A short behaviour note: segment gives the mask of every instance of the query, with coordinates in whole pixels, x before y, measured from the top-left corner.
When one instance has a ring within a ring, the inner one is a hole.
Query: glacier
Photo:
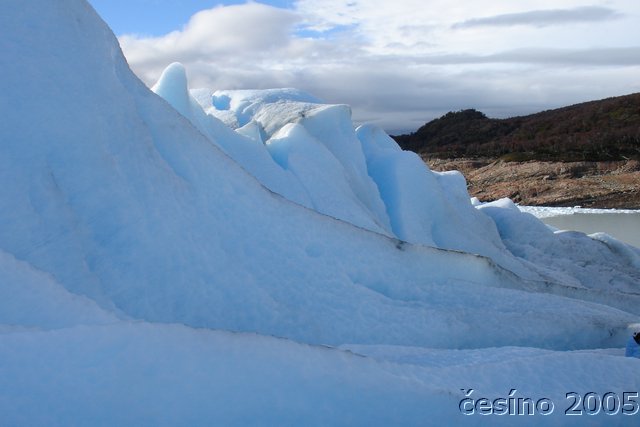
[[[624,358],[622,348],[640,313],[640,250],[611,238],[552,230],[507,200],[484,204],[470,201],[462,174],[431,172],[414,153],[404,152],[380,129],[371,125],[353,126],[349,106],[323,104],[319,98],[295,89],[248,90],[189,89],[185,68],[172,63],[150,91],[130,70],[110,29],[84,0],[8,0],[0,4],[1,51],[0,210],[0,418],[5,425],[283,425],[567,425],[633,425],[634,416],[565,417],[565,392],[632,392],[640,389],[639,361]],[[472,388],[484,396],[504,396],[513,388],[523,395],[550,398],[558,405],[554,414],[527,418],[468,416],[460,414],[461,390]]]

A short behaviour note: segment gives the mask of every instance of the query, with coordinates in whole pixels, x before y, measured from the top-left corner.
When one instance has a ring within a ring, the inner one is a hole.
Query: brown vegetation
[[[600,208],[613,208],[640,209],[640,162],[634,160],[609,162],[541,162],[537,161],[519,162],[507,162],[490,159],[425,159],[433,170],[459,170],[467,177],[469,194],[485,202],[507,197],[522,205],[578,206]]]
[[[519,203],[533,205],[574,206],[640,209],[640,94],[630,95],[585,103],[525,116],[506,119],[492,119],[475,110],[451,112],[424,125],[414,133],[394,137],[401,147],[417,152],[435,170],[461,170],[467,179],[470,194],[484,201],[508,197]]]
[[[589,102],[530,115],[505,119],[492,119],[475,110],[465,110],[449,113],[424,125],[414,133],[394,137],[401,147],[432,158],[448,159],[453,158],[490,158],[511,161],[543,160],[548,161],[603,161],[640,159],[640,93],[630,95]]]

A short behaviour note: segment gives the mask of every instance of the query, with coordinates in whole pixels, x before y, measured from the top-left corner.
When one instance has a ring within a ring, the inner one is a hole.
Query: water
[[[539,218],[545,223],[559,229],[579,231],[589,234],[597,232],[604,232],[622,241],[640,248],[640,213],[636,212],[632,213],[575,213],[567,215],[554,216]]]

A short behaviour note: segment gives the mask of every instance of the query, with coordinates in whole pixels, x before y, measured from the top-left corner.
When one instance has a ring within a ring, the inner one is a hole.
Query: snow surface
[[[151,92],[131,73],[110,30],[84,0],[7,0],[0,5],[2,67],[0,144],[0,418],[2,425],[191,425],[515,425],[635,425],[637,416],[564,417],[565,392],[638,391],[638,360],[623,357],[622,348],[638,319],[640,273],[635,251],[608,237],[590,238],[578,233],[555,233],[508,201],[476,206],[469,201],[461,174],[432,172],[413,154],[403,152],[379,129],[367,125],[354,130],[348,106],[323,104],[316,98],[292,89],[260,91],[189,91],[184,67],[172,63]],[[519,419],[460,415],[458,407],[465,387],[487,396],[504,396],[513,388],[532,396],[553,398],[559,409],[551,416]]]
[[[640,210],[624,209],[605,209],[574,207],[557,207],[535,206],[519,206],[518,207],[521,211],[533,214],[536,218],[541,218],[565,215],[580,214],[609,214],[613,213],[618,214],[640,214]]]

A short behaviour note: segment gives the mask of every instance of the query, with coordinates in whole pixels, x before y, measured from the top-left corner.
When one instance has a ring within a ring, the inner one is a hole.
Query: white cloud
[[[561,9],[537,10],[519,13],[512,13],[486,17],[470,19],[453,25],[453,28],[467,28],[485,26],[499,26],[532,25],[538,27],[567,24],[604,21],[621,18],[622,15],[609,8],[596,6],[587,6],[571,9]]]
[[[499,116],[519,114],[592,99],[640,91],[640,83],[636,77],[640,69],[640,33],[636,0],[609,0],[593,4],[578,0],[521,0],[517,2],[445,0],[299,0],[292,11],[255,3],[215,8],[199,12],[181,29],[161,37],[147,38],[129,35],[119,37],[123,49],[134,71],[148,84],[153,84],[165,66],[174,61],[181,61],[188,70],[192,87],[237,88],[298,87],[330,102],[351,104],[356,120],[375,121],[390,130],[412,130],[427,120],[451,110],[474,107]]]
[[[220,64],[220,71],[224,73],[224,68],[237,66],[251,69],[260,62],[301,49],[304,42],[290,37],[290,31],[301,17],[293,12],[256,3],[214,8],[195,13],[183,29],[174,31],[164,36],[147,38],[131,35],[120,36],[121,46],[134,70],[140,73],[145,81],[156,78],[163,67],[174,61],[181,61],[189,68],[193,65],[199,65],[205,70],[216,64]]]

